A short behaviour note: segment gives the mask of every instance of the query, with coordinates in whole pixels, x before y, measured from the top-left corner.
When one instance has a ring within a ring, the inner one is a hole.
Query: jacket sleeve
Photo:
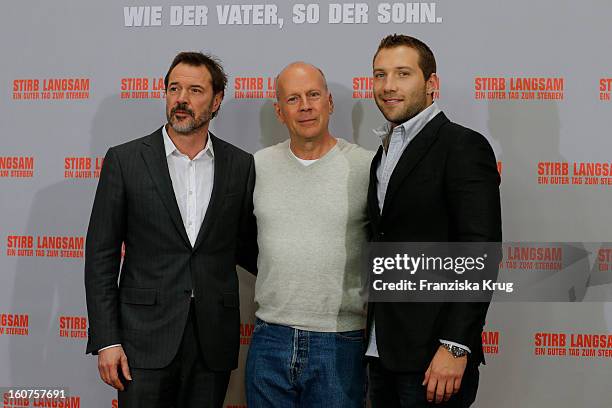
[[[119,299],[118,280],[121,258],[121,247],[125,237],[126,198],[124,182],[118,157],[116,151],[111,147],[105,156],[95,197],[87,233],[85,253],[85,280],[86,298],[89,322],[89,333],[86,353],[97,354],[98,350],[108,345],[121,343],[119,317]]]
[[[500,180],[494,153],[487,140],[481,135],[466,128],[464,133],[459,134],[449,150],[447,159],[445,192],[447,196],[450,219],[450,233],[451,241],[460,242],[492,242],[499,243],[499,251],[489,255],[486,267],[494,269],[495,277],[501,257],[501,212],[499,186]],[[445,305],[440,339],[446,340],[469,346],[478,346],[489,303],[487,302],[448,303]]]

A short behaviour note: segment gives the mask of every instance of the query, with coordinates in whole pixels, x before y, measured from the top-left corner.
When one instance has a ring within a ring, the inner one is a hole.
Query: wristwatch
[[[453,345],[445,343],[441,343],[441,346],[450,352],[454,358],[459,358],[467,355],[468,351],[460,347]]]

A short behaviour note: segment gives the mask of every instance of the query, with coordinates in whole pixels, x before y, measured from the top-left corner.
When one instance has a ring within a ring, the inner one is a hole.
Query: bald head
[[[274,105],[278,120],[288,128],[292,141],[298,140],[311,142],[315,141],[328,143],[331,137],[328,130],[329,118],[333,111],[333,98],[327,87],[324,74],[320,69],[310,64],[302,62],[294,62],[283,69],[277,77],[276,88],[277,101]]]
[[[328,88],[325,76],[321,69],[309,63],[299,61],[288,64],[277,76],[276,79],[276,97],[278,102],[280,99],[280,93],[284,92],[283,83],[289,78],[307,78],[311,79],[313,76],[320,80],[322,88],[328,92]]]

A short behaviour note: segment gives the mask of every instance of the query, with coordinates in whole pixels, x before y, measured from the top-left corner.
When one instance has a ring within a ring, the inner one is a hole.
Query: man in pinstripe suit
[[[227,80],[222,68],[215,59],[200,53],[184,52],[175,58],[165,78],[167,124],[150,135],[110,149],[106,155],[96,194],[87,235],[85,281],[90,328],[86,353],[98,354],[98,366],[101,378],[119,391],[120,407],[222,407],[231,369],[237,368],[239,345],[239,307],[238,282],[235,266],[238,261],[249,270],[254,270],[240,239],[253,233],[252,196],[254,181],[253,156],[213,136],[208,130],[210,120],[218,113]],[[118,283],[122,242],[126,250]]]

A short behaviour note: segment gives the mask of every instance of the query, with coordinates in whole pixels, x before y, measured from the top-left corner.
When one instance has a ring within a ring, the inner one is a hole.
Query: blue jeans
[[[365,403],[364,330],[336,333],[304,331],[281,325],[269,324],[257,318],[252,338],[246,365],[246,383],[247,403],[249,408],[280,407],[285,408],[298,407],[363,408]]]

